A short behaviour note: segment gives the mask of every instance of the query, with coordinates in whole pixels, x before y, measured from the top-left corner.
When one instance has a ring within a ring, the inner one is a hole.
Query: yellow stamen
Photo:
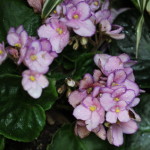
[[[98,6],[99,4],[96,0],[94,3],[95,6]]]
[[[61,28],[57,28],[56,30],[60,35],[64,32],[63,31]]]
[[[89,94],[92,92],[93,88],[88,88],[87,91],[88,95]]]
[[[115,99],[114,97],[114,101],[118,101],[116,102],[120,101],[120,99],[116,97]]]
[[[118,86],[119,84],[113,82],[112,85],[113,86]]]
[[[119,113],[120,112],[120,108],[117,107],[115,110],[116,113]]]
[[[2,49],[1,51],[0,49],[0,55],[4,54],[3,53]]]
[[[77,14],[73,16],[74,19],[78,19],[79,18],[79,14],[78,16]]]
[[[21,44],[17,43],[14,45],[14,46],[18,48],[21,48]]]
[[[33,62],[34,61],[37,59],[37,56],[35,55],[31,55],[30,58]]]
[[[92,111],[94,111],[98,108],[97,107],[93,105],[92,107],[91,105],[89,109]]]
[[[31,81],[35,81],[36,80],[34,76],[31,75],[29,78]]]
[[[55,10],[52,12],[55,14],[57,14],[57,11]]]

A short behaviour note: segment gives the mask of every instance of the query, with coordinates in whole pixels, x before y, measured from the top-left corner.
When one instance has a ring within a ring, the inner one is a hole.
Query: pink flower
[[[125,38],[125,34],[123,34],[120,32],[124,29],[120,26],[118,25],[111,25],[111,24],[108,20],[104,19],[106,20],[103,20],[100,22],[101,26],[101,31],[105,33],[104,34],[108,35],[109,36],[114,39],[121,40],[119,39],[124,39]]]
[[[107,133],[107,138],[110,144],[112,144],[116,146],[119,146],[123,144],[123,133],[128,134],[132,134],[136,132],[138,128],[137,123],[131,120],[130,121],[121,123],[122,122],[120,122],[116,124],[111,125]]]
[[[41,42],[37,40],[36,40],[32,42],[27,51],[24,61],[25,65],[30,69],[37,72],[42,73],[46,73],[48,71],[49,67],[49,66],[57,56],[58,55],[54,52],[49,51],[51,50],[48,51],[48,47],[47,47],[46,48],[46,44],[44,45],[45,47],[43,47],[42,41]],[[48,46],[49,46],[51,45],[47,45]],[[45,40],[44,44],[45,42],[46,42]],[[43,48],[43,51],[42,49]]]
[[[118,102],[122,101],[126,102],[127,105],[129,105],[134,101],[135,97],[136,96],[134,91],[132,90],[127,90],[126,88],[122,87],[123,88],[119,88],[115,90],[114,90],[112,94],[108,93],[101,94],[103,95],[100,97],[100,100],[101,104],[106,111],[110,110],[110,108],[115,107],[113,106],[117,105]]]
[[[118,70],[112,73],[108,76],[107,84],[107,88],[108,87],[112,89],[117,89],[121,87],[124,87],[129,90],[133,90],[134,91],[136,96],[139,94],[140,90],[138,86],[135,82],[132,81],[127,78],[127,75],[124,70]]]
[[[132,80],[133,81],[135,80],[134,77],[132,68],[129,68],[137,62],[135,61],[130,60],[130,57],[126,54],[122,54],[118,56],[113,56],[105,54],[96,54],[94,58],[94,61],[96,65],[100,68],[103,73],[107,76],[111,73],[115,71],[116,70],[120,69],[124,69],[124,70],[128,75],[128,79]]]
[[[14,59],[16,59],[17,64],[21,64],[24,59],[27,49],[27,45],[30,38],[27,33],[24,29],[22,25],[20,26],[16,29],[12,27],[11,29],[10,27],[10,29],[7,36],[7,39],[8,43],[13,47],[8,47],[7,49],[9,54],[10,53]],[[17,55],[18,52],[18,57],[16,57]]]
[[[92,96],[92,97],[96,97],[99,93],[101,85],[102,86],[104,86],[105,82],[103,81],[99,82],[102,74],[100,70],[94,70],[93,76],[89,74],[88,73],[84,75],[84,78],[80,81],[79,86],[79,90],[77,90],[73,91],[69,97],[69,103],[74,107],[75,107],[89,94],[93,95]]]
[[[91,131],[97,127],[98,127],[98,125],[103,123],[104,121],[104,114],[105,114],[104,110],[101,106],[98,100],[96,99],[98,98],[93,98],[89,96],[87,97],[83,100],[82,104],[78,105],[74,110],[73,114],[77,119],[85,121],[86,125],[86,128],[90,131]]]
[[[39,37],[42,38],[46,38],[51,41],[50,42],[52,46],[52,50],[56,52],[57,53],[61,53],[64,48],[66,47],[69,42],[69,32],[66,25],[57,19],[51,19],[49,24],[43,25],[39,28],[38,33]]]
[[[10,45],[18,48],[23,48],[25,45],[26,47],[26,45],[28,41],[28,34],[27,33],[24,29],[22,25],[20,26],[16,29],[14,28],[10,28],[10,29],[7,36],[7,40]]]
[[[76,123],[75,128],[75,134],[81,138],[84,138],[90,134],[90,131],[86,128],[86,124],[85,121],[78,120]],[[97,136],[103,140],[107,139],[106,138],[106,131],[103,125],[101,124],[96,128],[91,131],[91,132],[95,133]]]
[[[32,8],[33,6],[34,11],[37,12],[41,12],[42,11],[42,7],[45,1],[46,0],[27,0],[27,1]]]
[[[96,22],[97,24],[101,22],[102,20],[106,20],[110,18],[111,14],[112,13],[108,10],[100,10],[95,13]]]
[[[6,58],[7,56],[7,54],[5,50],[4,43],[1,44],[0,42],[0,66]]]
[[[81,1],[83,2],[80,2],[74,6],[69,8],[66,15],[67,15],[66,18],[61,19],[62,21],[66,23],[67,26],[72,27],[74,32],[79,35],[82,36],[88,37],[92,36],[95,32],[96,30],[95,26],[90,19],[89,19],[91,15],[91,11],[89,5],[85,2]]]
[[[48,87],[49,83],[49,82],[45,76],[36,72],[29,70],[25,70],[27,71],[24,71],[22,75],[23,77],[22,81],[22,85],[25,91],[27,91],[29,95],[36,99],[40,97],[42,93],[42,89]]]
[[[118,119],[120,122],[128,122],[130,120],[130,116],[129,115],[128,110],[126,110],[127,105],[125,101],[118,101],[120,102],[116,103],[116,105],[112,107],[107,111],[106,116],[106,121],[110,123],[116,123]]]

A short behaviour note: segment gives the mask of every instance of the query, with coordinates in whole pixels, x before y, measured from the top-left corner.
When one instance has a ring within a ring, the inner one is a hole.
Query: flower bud
[[[88,41],[89,40],[85,37],[82,37],[80,42],[82,46],[83,46],[87,45]]]
[[[75,87],[76,83],[73,79],[69,78],[66,78],[65,80],[67,85],[70,87]]]
[[[61,94],[66,90],[66,86],[64,85],[63,84],[60,88],[59,87],[57,91],[60,95]]]

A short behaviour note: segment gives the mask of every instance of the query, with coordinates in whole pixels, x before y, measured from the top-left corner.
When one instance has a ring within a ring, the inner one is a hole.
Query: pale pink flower
[[[101,106],[98,100],[96,99],[98,98],[93,98],[89,96],[85,98],[82,103],[75,108],[73,114],[78,120],[82,120],[85,121],[86,125],[86,128],[90,131],[91,131],[97,127],[98,127],[98,125],[103,123],[104,121],[104,114],[105,114],[104,110]]]
[[[57,56],[58,55],[54,52],[48,51],[48,47],[41,47],[43,46],[42,41],[41,42],[37,40],[36,40],[32,42],[27,51],[24,61],[25,65],[30,69],[37,72],[41,73],[45,73],[49,70],[49,66]],[[43,50],[41,49],[43,48]]]
[[[57,53],[61,53],[64,48],[66,47],[69,42],[69,32],[66,25],[62,22],[56,18],[54,19],[55,18],[51,19],[49,24],[43,25],[39,28],[38,33],[38,34],[40,38],[45,38],[49,40],[52,46],[52,50],[56,52]]]
[[[136,132],[138,128],[137,123],[131,120],[127,122],[119,122],[116,124],[112,124],[109,129],[107,133],[107,138],[110,144],[112,144],[116,146],[121,146],[123,143],[123,133],[128,134],[132,134]]]
[[[88,37],[92,36],[95,32],[96,30],[95,26],[91,20],[90,21],[91,13],[90,7],[85,1],[84,3],[83,1],[78,3],[74,6],[69,8],[66,15],[66,18],[61,19],[67,26],[72,27],[74,32],[79,35],[82,36]]]
[[[24,71],[22,75],[23,77],[22,81],[22,85],[25,91],[27,91],[29,95],[36,99],[40,97],[42,93],[42,89],[48,87],[49,83],[49,82],[46,77],[42,74],[40,74],[36,72],[29,70],[25,70],[27,71]]]

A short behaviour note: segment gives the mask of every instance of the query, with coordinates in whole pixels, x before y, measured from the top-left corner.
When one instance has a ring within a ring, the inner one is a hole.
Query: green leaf
[[[0,136],[0,150],[4,150],[5,144],[5,138],[2,136]]]
[[[139,51],[139,46],[141,38],[142,32],[144,21],[144,16],[142,15],[139,20],[137,25],[136,34],[136,58],[138,58],[138,54],[139,52],[138,49]]]
[[[97,135],[92,134],[86,138],[82,139],[78,138],[80,137],[75,136],[73,126],[71,125],[66,125],[60,129],[56,134],[53,139],[52,143],[47,147],[47,150],[60,150],[60,148],[65,148],[65,150],[123,150],[123,146],[119,148],[113,146],[108,143],[109,142],[103,141],[96,136]]]
[[[150,0],[148,0],[146,8],[147,11],[150,15]]]
[[[27,95],[23,93],[22,89],[16,85],[19,85],[21,81],[19,77],[18,78],[13,76],[6,76],[4,77],[0,77],[0,84],[1,82],[0,89],[0,134],[7,138],[19,141],[28,142],[33,140],[37,137],[38,137],[45,124],[45,113],[43,109],[40,105],[34,103],[33,99],[29,99]]]
[[[27,94],[23,89],[21,85],[21,77],[19,77],[12,75],[7,75],[3,76],[0,76],[0,84],[1,82],[0,89],[0,134],[1,134],[5,137],[10,139],[19,141],[28,142],[33,140],[37,137],[38,137],[43,128],[45,124],[45,110],[46,110],[50,109],[57,98],[57,94],[55,85],[56,81],[53,79],[49,79],[50,84],[48,88],[44,90],[44,91],[41,97],[37,100],[34,99]]]
[[[131,0],[133,3],[141,12],[142,14],[144,12],[147,2],[147,0]]]
[[[132,59],[135,59],[136,45],[136,26],[137,18],[141,17],[140,16],[140,12],[139,14],[138,11],[134,10],[130,10],[122,14],[116,19],[115,24],[118,24],[124,27],[124,32],[126,36],[124,40],[114,40],[111,45],[111,51],[112,55],[117,55],[121,53],[126,53],[130,55]],[[143,28],[143,32],[141,36],[141,41],[139,45],[139,52],[137,61],[139,62],[134,66],[136,80],[141,87],[142,88],[150,88],[150,83],[149,85],[150,79],[150,43],[150,30],[149,25],[150,27],[150,23],[149,19],[145,19],[145,22]],[[146,16],[145,16],[146,18],[148,17]]]
[[[49,84],[48,88],[44,89],[43,92],[42,96],[34,103],[36,103],[42,106],[44,110],[49,110],[51,108],[58,98],[58,95],[56,87],[56,80],[53,78],[48,78],[49,80]]]
[[[150,94],[145,94],[141,96],[141,101],[139,105],[137,106],[136,111],[139,115],[140,114],[142,120],[140,124],[139,125],[139,129],[137,133],[133,135],[132,134],[129,138],[128,136],[126,142],[125,140],[125,145],[127,149],[128,150],[138,150],[149,149],[150,139],[150,116],[149,118],[150,110],[150,106],[149,108],[150,102]]]
[[[92,53],[91,52],[82,54],[80,56],[79,55],[75,62],[75,69],[73,74],[73,78],[77,80],[81,79],[84,74],[87,73],[92,73],[94,66],[94,60],[93,60],[95,53]]]
[[[43,7],[42,12],[42,18],[47,18],[56,6],[64,0],[46,0]]]
[[[6,36],[8,31],[10,27],[17,27],[21,25],[23,25],[25,29],[26,29],[29,34],[29,35],[33,36],[37,34],[37,29],[41,24],[41,20],[40,15],[34,13],[32,8],[29,7],[25,1],[19,0],[1,0],[0,3],[0,37],[0,41],[2,41],[6,40]]]

